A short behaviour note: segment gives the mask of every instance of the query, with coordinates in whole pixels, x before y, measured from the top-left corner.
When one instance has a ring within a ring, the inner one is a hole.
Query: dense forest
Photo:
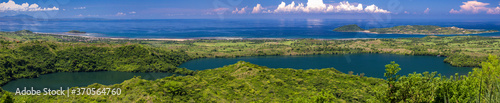
[[[313,39],[285,40],[207,40],[172,41],[141,40],[125,39],[115,40],[103,38],[93,38],[33,33],[27,30],[15,32],[0,32],[0,84],[4,84],[11,80],[21,78],[32,78],[44,74],[56,72],[82,72],[105,71],[146,72],[165,72],[181,74],[185,76],[174,76],[152,81],[142,79],[138,77],[127,80],[120,84],[109,85],[93,84],[87,87],[100,87],[123,88],[123,93],[119,96],[19,96],[0,89],[0,102],[12,101],[19,102],[253,102],[387,102],[500,102],[499,68],[498,57],[499,53],[500,39],[474,36],[464,36],[442,37],[430,36],[422,38],[384,39],[354,40],[317,40]],[[212,57],[230,57],[272,55],[301,55],[344,54],[348,53],[386,53],[411,55],[447,56],[444,62],[457,66],[464,66],[479,67],[467,75],[446,77],[435,73],[414,73],[401,76],[397,72],[402,69],[395,63],[386,65],[386,79],[365,77],[361,74],[342,73],[332,68],[306,70],[285,68],[274,69],[256,65],[242,61],[235,64],[219,68],[200,71],[193,71],[183,68],[176,68],[180,64],[192,59]]]
[[[1,45],[0,52],[0,86],[11,80],[21,78],[32,78],[44,74],[56,72],[78,72],[101,71],[115,71],[138,72],[166,72],[184,74],[189,75],[195,72],[184,68],[177,68],[178,65],[190,59],[188,55],[184,52],[178,51],[168,51],[144,46],[136,44],[94,44],[72,43],[68,43],[45,41],[28,41],[23,43],[4,40],[0,40]]]
[[[333,68],[315,69],[304,70],[300,69],[280,68],[275,69],[257,65],[242,61],[235,64],[213,69],[198,71],[195,75],[181,76],[173,76],[155,80],[153,81],[141,79],[138,77],[127,80],[120,84],[108,85],[94,84],[87,86],[93,88],[101,88],[105,87],[114,88],[122,88],[124,92],[120,95],[86,96],[15,96],[8,92],[4,91],[2,97],[6,100],[13,100],[17,102],[317,102],[321,103],[326,102],[377,102],[384,103],[407,102],[434,102],[441,103],[456,102],[460,103],[467,102],[473,102],[496,103],[500,102],[500,84],[499,61],[497,56],[490,56],[489,60],[482,63],[482,69],[477,68],[472,71],[468,75],[447,77],[441,76],[435,72],[414,73],[401,76],[397,72],[403,68],[399,68],[398,64],[394,62],[386,65],[386,80],[358,75],[341,73]]]
[[[363,29],[357,25],[355,24],[351,24],[353,25],[347,25],[339,27],[334,29],[333,31],[342,32],[357,32],[366,30],[364,29]]]

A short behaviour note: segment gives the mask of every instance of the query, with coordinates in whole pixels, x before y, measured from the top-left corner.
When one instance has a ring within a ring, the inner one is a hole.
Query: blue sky
[[[120,1],[112,0],[0,0],[0,16],[4,16],[22,14],[28,14],[36,17],[51,18],[99,18],[122,19],[172,19],[195,18],[334,18],[332,19],[372,18],[376,16],[407,19],[420,18],[439,18],[443,19],[450,18],[465,19],[463,18],[484,19],[495,19],[500,17],[500,0],[479,0],[475,1],[471,0],[341,0],[244,0],[118,0]],[[290,4],[294,1],[294,5]]]

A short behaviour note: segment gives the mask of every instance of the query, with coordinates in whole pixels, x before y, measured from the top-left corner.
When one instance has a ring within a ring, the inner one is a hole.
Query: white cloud
[[[238,13],[236,14],[242,14],[246,13],[246,8],[248,7],[243,7],[245,8],[241,8],[239,11],[237,7],[236,9],[231,12],[234,14]]]
[[[493,9],[490,9],[486,12],[489,14],[500,14],[500,7],[497,7]]]
[[[126,14],[122,12],[119,12],[115,15],[118,16],[125,16]]]
[[[381,9],[376,6],[372,4],[373,5],[368,6],[365,8],[365,12],[370,13],[391,13],[389,11]]]
[[[321,12],[327,9],[325,8],[327,7],[326,4],[323,3],[323,0],[308,0],[307,5],[305,11],[306,12]]]
[[[76,9],[86,9],[86,7],[75,7],[77,8],[73,8]]]
[[[262,4],[258,4],[253,8],[252,13],[260,13],[264,10],[267,8],[264,8],[260,5]],[[264,11],[264,12],[265,12],[266,11]]]
[[[281,4],[277,7],[278,8],[273,11],[277,13],[280,12],[284,12],[286,13],[289,12],[287,13],[292,12],[302,12],[305,8],[303,4],[302,3],[297,5],[298,6],[295,6],[295,2],[293,0],[292,3],[288,5],[287,6],[285,2],[281,2]]]
[[[59,10],[59,8],[55,7],[55,6],[51,8],[43,8],[39,7],[39,5],[35,3],[34,3],[30,5],[29,3],[17,4],[13,1],[11,0],[7,1],[9,2],[4,2],[0,3],[0,12],[9,11],[48,11]]]
[[[425,11],[424,9],[424,14],[428,14],[430,10],[428,7]]]
[[[329,12],[355,12],[359,13],[363,12],[363,8],[362,4],[358,4],[357,6],[353,4],[352,5],[348,2],[347,1],[345,2],[341,2],[337,5],[336,6],[330,5],[329,6],[327,10]]]
[[[411,14],[407,11],[404,11],[404,14]]]
[[[130,14],[136,14],[136,12],[135,11],[131,11],[131,12],[128,13]]]
[[[307,5],[301,4],[303,3],[297,4],[293,1],[292,2],[292,3],[287,5],[285,2],[281,2],[278,6],[273,12],[276,13],[392,13],[388,11],[380,8],[375,5],[370,5],[363,8],[363,5],[358,3],[357,5],[353,4],[350,4],[350,3],[346,1],[344,2],[340,2],[340,3],[336,5],[325,4],[324,5],[323,0],[308,0]]]
[[[500,7],[493,8],[485,7],[491,4],[490,3],[486,3],[475,1],[466,1],[468,2],[463,2],[463,5],[461,5],[459,10],[452,9],[448,12],[454,14],[461,14],[459,13],[468,14],[477,14],[483,12],[483,13],[486,12],[488,14],[500,14]]]

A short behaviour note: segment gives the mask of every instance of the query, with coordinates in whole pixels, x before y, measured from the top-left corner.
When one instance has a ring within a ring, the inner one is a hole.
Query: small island
[[[72,30],[67,33],[85,33],[87,32],[76,30]]]
[[[360,28],[358,25],[355,24],[351,25],[347,25],[337,28],[336,28],[332,31],[343,32],[361,32],[379,34],[411,34],[432,35],[441,35],[462,34],[477,34],[484,33],[499,32],[496,30],[477,30],[467,29],[455,27],[444,27],[429,25],[415,25],[397,26],[389,28],[375,28],[367,30]]]
[[[34,33],[32,31],[28,30],[22,30],[18,31],[16,31],[14,32],[20,34],[23,33]]]

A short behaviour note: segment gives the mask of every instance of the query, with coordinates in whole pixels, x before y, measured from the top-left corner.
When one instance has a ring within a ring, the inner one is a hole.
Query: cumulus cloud
[[[483,12],[483,13],[486,12],[488,14],[500,14],[500,7],[493,8],[487,7],[486,6],[490,5],[490,3],[486,3],[475,1],[466,1],[468,2],[463,2],[463,5],[461,5],[459,10],[452,9],[448,12],[454,14],[461,14],[459,13],[468,14],[475,14]]]
[[[277,8],[277,9],[274,10],[274,12],[301,12],[305,9],[303,4],[302,3],[297,5],[298,6],[295,6],[295,2],[293,0],[292,3],[288,5],[287,6],[285,2],[281,2],[280,6],[279,4]]]
[[[357,6],[346,1],[347,2],[341,2],[337,5],[336,6],[330,5],[328,7],[326,11],[329,12],[356,12],[360,13],[364,11],[363,6],[362,4],[358,4]]]
[[[76,9],[86,9],[86,7],[75,7],[77,8],[73,8]]]
[[[493,9],[490,9],[486,12],[489,14],[500,14],[500,7],[497,7]]]
[[[267,9],[265,8],[264,8],[260,5],[262,4],[258,4],[253,8],[252,13],[260,13],[264,11],[265,10]]]
[[[51,8],[45,8],[39,7],[39,5],[35,3],[34,3],[30,5],[29,3],[17,4],[14,1],[10,0],[8,2],[4,2],[0,3],[0,12],[11,11],[48,11],[59,10],[59,8],[55,7],[55,6]]]
[[[293,1],[292,2],[292,3],[287,5],[285,2],[281,2],[278,6],[273,12],[274,13],[392,13],[388,11],[383,9],[382,9],[375,5],[370,5],[363,8],[363,4],[351,4],[347,1],[338,3],[337,5],[324,4],[322,0],[308,0],[307,5],[305,5],[301,3],[297,4]]]
[[[242,14],[246,13],[246,8],[248,7],[243,7],[245,8],[241,8],[239,11],[237,7],[236,9],[231,12],[234,14]]]
[[[136,12],[135,11],[131,11],[131,12],[128,13],[130,14],[136,14]]]
[[[367,6],[365,9],[365,12],[370,13],[391,13],[389,11],[381,9],[374,5],[369,5],[371,6]]]
[[[424,9],[424,14],[428,14],[430,10],[428,7],[425,11]]]

